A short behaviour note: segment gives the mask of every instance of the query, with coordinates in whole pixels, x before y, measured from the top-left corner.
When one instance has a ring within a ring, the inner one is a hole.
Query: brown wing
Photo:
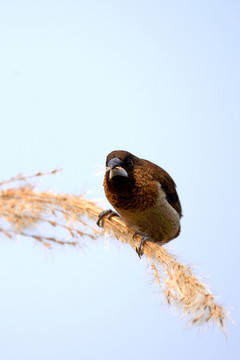
[[[163,190],[165,191],[167,199],[169,203],[178,213],[181,218],[182,216],[182,210],[181,205],[176,189],[176,185],[174,181],[168,173],[163,169],[155,164],[145,160],[153,170],[153,178],[160,183]]]

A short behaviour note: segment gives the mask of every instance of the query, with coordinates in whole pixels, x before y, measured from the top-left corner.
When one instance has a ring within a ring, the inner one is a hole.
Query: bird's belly
[[[135,210],[135,211],[116,209],[123,219],[132,227],[137,231],[143,232],[149,236],[155,241],[159,241],[165,243],[174,238],[177,237],[180,231],[180,220],[179,216],[177,212],[165,199],[161,199],[157,204],[143,211]]]

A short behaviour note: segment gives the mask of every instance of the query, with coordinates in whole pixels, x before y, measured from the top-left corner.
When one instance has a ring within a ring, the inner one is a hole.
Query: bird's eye
[[[129,169],[130,168],[133,166],[133,162],[131,158],[128,158],[126,161],[126,165]]]

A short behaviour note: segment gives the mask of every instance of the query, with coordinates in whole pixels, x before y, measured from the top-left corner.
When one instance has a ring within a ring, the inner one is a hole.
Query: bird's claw
[[[106,210],[102,212],[98,215],[98,219],[96,223],[99,227],[103,227],[103,220],[106,216],[108,220],[113,216],[118,216],[119,218],[119,215],[115,212],[113,210],[109,209],[110,210]]]
[[[141,257],[144,253],[143,248],[146,241],[151,240],[151,238],[147,235],[143,233],[139,232],[135,232],[133,236],[133,238],[138,235],[141,235],[142,236],[140,240],[139,246],[136,247],[136,251],[139,257],[140,259]]]

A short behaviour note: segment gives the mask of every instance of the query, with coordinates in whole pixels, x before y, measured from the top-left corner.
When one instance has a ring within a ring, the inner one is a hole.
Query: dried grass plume
[[[29,177],[20,175],[5,181],[0,182],[0,234],[8,238],[12,238],[18,235],[33,238],[48,248],[53,244],[76,246],[80,244],[81,236],[96,240],[105,233],[131,246],[134,250],[139,245],[140,237],[133,237],[134,230],[127,226],[121,218],[115,217],[104,220],[104,228],[100,229],[95,225],[99,214],[104,210],[95,203],[81,196],[77,196],[47,192],[36,192],[32,185],[26,183],[27,180],[41,176],[55,173],[59,170],[54,170],[49,173],[38,173]],[[179,308],[191,324],[203,324],[212,322],[225,331],[225,324],[229,316],[228,312],[220,305],[216,301],[214,296],[202,280],[194,275],[190,267],[179,262],[176,257],[170,254],[167,249],[154,243],[147,242],[144,246],[144,254],[150,262],[156,283],[164,295],[168,304]],[[61,230],[57,237],[55,229]],[[48,233],[43,233],[43,228],[47,229]],[[42,223],[48,225],[43,227]]]

